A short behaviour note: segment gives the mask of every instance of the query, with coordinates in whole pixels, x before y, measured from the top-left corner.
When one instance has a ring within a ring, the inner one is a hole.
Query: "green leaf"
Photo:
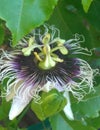
[[[96,129],[90,126],[85,126],[87,125],[80,123],[82,122],[76,121],[70,121],[61,115],[59,114],[56,115],[51,117],[50,116],[50,121],[52,128],[52,130],[62,130],[60,129],[65,130],[96,130]]]
[[[38,103],[33,100],[31,106],[32,109],[40,120],[43,120],[52,115],[53,115],[58,112],[62,110],[66,104],[66,100],[63,95],[56,90],[52,90],[48,92],[42,92],[41,98],[39,102]]]
[[[72,103],[72,108],[74,113],[76,117],[78,117],[82,118],[82,117],[86,118],[86,117],[90,118],[94,118],[99,116],[100,106],[100,84],[99,86],[95,88],[96,93],[95,91],[95,93],[91,93],[91,94],[87,96],[87,98],[82,101],[78,102],[80,103],[76,102]]]
[[[54,8],[57,3],[57,0],[41,0],[12,0],[14,1],[8,0],[0,0],[0,18],[6,21],[6,24],[8,28],[9,28],[12,33],[13,40],[13,44],[16,45],[16,44],[20,39],[31,31],[36,27],[42,24],[43,24],[43,22],[49,18]]]
[[[87,13],[91,4],[93,0],[82,0],[82,3],[84,11]]]

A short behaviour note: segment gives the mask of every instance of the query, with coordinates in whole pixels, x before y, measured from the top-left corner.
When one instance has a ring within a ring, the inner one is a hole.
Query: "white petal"
[[[16,95],[13,99],[12,105],[9,113],[9,119],[12,120],[20,114],[29,103],[31,101],[32,97],[30,94],[31,88],[32,87],[26,87],[25,89],[25,86],[23,87],[18,91]],[[23,89],[24,87],[24,91]]]
[[[12,120],[20,114],[29,103],[31,100],[31,98],[25,101],[25,100],[17,98],[16,96],[13,100],[13,101],[9,114],[9,119]]]
[[[67,104],[64,108],[64,110],[63,108],[65,115],[69,118],[67,119],[74,120],[73,111],[72,113],[71,105],[70,101],[69,92],[65,92],[64,95],[64,96],[67,100]]]

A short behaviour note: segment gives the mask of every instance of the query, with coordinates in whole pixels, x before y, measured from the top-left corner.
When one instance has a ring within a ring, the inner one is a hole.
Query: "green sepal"
[[[67,103],[66,99],[65,98],[62,93],[58,92],[58,91],[54,89],[48,92],[42,92],[41,94],[41,98],[39,102],[38,103],[33,100],[31,104],[31,108],[40,120],[45,120],[46,118],[51,116],[61,111]]]

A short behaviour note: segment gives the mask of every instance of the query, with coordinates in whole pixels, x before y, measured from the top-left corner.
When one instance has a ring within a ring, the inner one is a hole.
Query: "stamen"
[[[42,61],[43,61],[40,57],[37,52],[34,52],[34,54],[37,60]]]

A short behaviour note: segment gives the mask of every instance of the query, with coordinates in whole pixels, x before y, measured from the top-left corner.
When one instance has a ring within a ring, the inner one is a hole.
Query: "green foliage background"
[[[60,30],[61,34],[61,38],[67,39],[72,38],[75,33],[82,34],[83,34],[85,38],[85,43],[81,45],[83,46],[93,50],[94,47],[93,55],[90,57],[85,57],[86,60],[90,63],[93,68],[97,68],[100,69],[100,13],[100,0],[4,0],[0,0],[0,43],[1,47],[6,45],[10,43],[11,40],[14,47],[21,38],[22,38],[32,30],[38,27],[46,22],[47,24],[54,25]],[[54,116],[49,119],[52,127],[52,130],[62,130],[60,129],[67,130],[96,130],[100,128],[100,78],[98,75],[95,79],[96,82],[94,87],[95,89],[95,93],[90,94],[82,101],[78,103],[75,99],[72,98],[72,108],[74,113],[75,119],[75,121],[71,121],[66,118],[63,113],[60,113]],[[18,126],[18,122],[15,120],[11,122],[9,122],[7,115],[9,110],[10,104],[7,104],[3,99],[2,102],[0,106],[0,121],[6,122],[5,123],[4,127],[0,125],[0,130],[8,130],[15,129],[19,130],[17,124]]]

